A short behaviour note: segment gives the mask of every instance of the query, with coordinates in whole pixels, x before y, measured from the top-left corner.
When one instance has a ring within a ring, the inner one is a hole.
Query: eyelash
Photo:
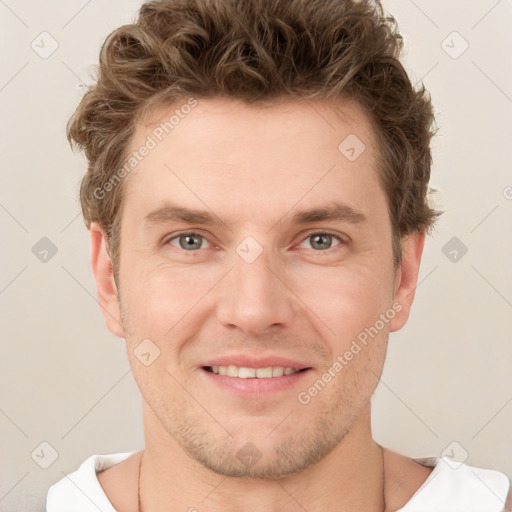
[[[338,240],[340,243],[337,245],[328,249],[323,250],[319,250],[311,249],[315,252],[320,253],[326,253],[331,254],[332,251],[341,246],[346,245],[346,241],[342,239],[342,237],[336,234],[332,233],[328,231],[316,231],[310,233],[302,239],[300,243],[301,243],[315,235],[328,235]],[[192,235],[200,237],[205,240],[209,240],[205,236],[197,232],[191,231],[187,231],[176,234],[164,242],[164,245],[168,245],[172,241],[181,237],[189,235]],[[178,247],[174,247],[182,252],[192,254],[200,252],[200,249],[189,251],[187,251]]]

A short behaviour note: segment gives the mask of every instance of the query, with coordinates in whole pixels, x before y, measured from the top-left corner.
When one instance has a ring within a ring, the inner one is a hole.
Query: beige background
[[[143,444],[139,394],[129,369],[123,342],[108,333],[98,307],[89,264],[89,243],[77,200],[79,180],[85,166],[84,157],[72,154],[65,139],[65,123],[80,99],[106,35],[118,25],[130,22],[141,2],[132,0],[75,0],[43,3],[0,0],[0,35],[3,51],[0,73],[1,147],[0,221],[2,232],[0,299],[2,330],[0,420],[1,444],[0,511],[43,510],[47,487],[73,470],[90,454],[138,450]],[[432,185],[437,191],[434,204],[445,211],[434,236],[427,239],[413,313],[405,329],[392,335],[384,376],[373,400],[373,428],[376,441],[410,456],[440,455],[455,440],[455,457],[468,452],[470,465],[498,469],[512,476],[512,449],[510,442],[512,419],[512,270],[512,175],[511,170],[512,98],[511,47],[512,1],[384,0],[384,7],[396,16],[407,45],[405,64],[414,82],[422,80],[430,91],[438,114],[439,134],[435,140]],[[58,252],[43,263],[31,250],[44,236],[51,240]],[[454,263],[444,254],[453,249],[448,243],[465,244],[468,252]],[[38,36],[45,30],[59,45],[53,54],[43,59],[30,45],[35,39],[39,52],[51,50],[50,36]],[[49,443],[59,456],[46,470],[38,464],[50,463],[51,448],[41,442]],[[470,46],[456,58],[466,43]]]

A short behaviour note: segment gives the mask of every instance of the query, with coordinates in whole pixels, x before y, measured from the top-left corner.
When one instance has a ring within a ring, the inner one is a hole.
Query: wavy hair
[[[94,191],[105,187],[126,160],[128,146],[138,121],[151,111],[191,96],[198,98],[228,97],[252,104],[269,105],[283,99],[324,100],[337,104],[341,98],[349,98],[357,102],[370,118],[379,146],[379,180],[386,194],[393,236],[393,250],[395,269],[401,262],[401,239],[414,231],[429,231],[441,213],[428,205],[428,186],[431,168],[430,139],[435,134],[433,106],[424,86],[415,89],[399,59],[404,44],[395,19],[385,13],[379,1],[335,0],[153,0],[143,4],[134,23],[119,27],[108,36],[102,47],[99,58],[99,72],[94,85],[90,86],[67,125],[67,134],[70,144],[85,152],[89,167],[81,183],[80,200],[86,226],[97,221],[107,236],[107,243],[114,271],[117,265],[121,214],[124,188],[122,182],[100,199]]]

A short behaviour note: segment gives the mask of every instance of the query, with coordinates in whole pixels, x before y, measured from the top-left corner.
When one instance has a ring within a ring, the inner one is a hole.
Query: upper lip
[[[202,364],[201,366],[229,366],[231,365],[239,367],[255,368],[276,367],[289,367],[295,370],[301,370],[307,368],[312,368],[309,365],[292,359],[275,355],[261,356],[255,356],[248,354],[236,354],[217,357]]]

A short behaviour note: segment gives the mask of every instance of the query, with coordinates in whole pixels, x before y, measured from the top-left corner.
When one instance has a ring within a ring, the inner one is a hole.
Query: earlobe
[[[425,232],[415,232],[402,239],[402,262],[396,273],[394,285],[395,292],[393,302],[399,305],[394,309],[398,311],[395,317],[391,320],[389,331],[393,332],[402,328],[408,320],[415,294],[421,260],[425,239]]]
[[[96,223],[92,223],[90,228],[91,246],[91,265],[96,285],[98,301],[108,329],[113,334],[121,338],[125,337],[121,320],[120,307],[117,296],[118,291],[115,282],[110,257],[107,250],[106,237],[100,226]]]

